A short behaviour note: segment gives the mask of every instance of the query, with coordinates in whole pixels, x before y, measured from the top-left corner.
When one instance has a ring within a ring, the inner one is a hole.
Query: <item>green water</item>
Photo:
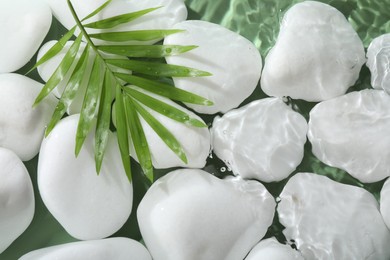
[[[258,47],[263,59],[276,40],[279,29],[279,23],[284,13],[293,3],[300,2],[299,0],[216,0],[185,0],[189,10],[189,19],[200,19],[220,24],[242,35],[253,42]],[[36,211],[34,219],[28,230],[17,239],[4,253],[0,254],[0,260],[13,260],[30,251],[39,248],[74,241],[63,229],[47,210],[39,196],[36,183],[36,173],[37,157],[26,163],[34,184],[36,200]],[[371,40],[375,37],[390,31],[390,0],[361,0],[357,1],[347,0],[329,0],[324,2],[328,3],[340,10],[350,21],[367,47]],[[362,187],[368,190],[378,199],[383,182],[368,184],[363,184],[341,170],[327,166],[314,157],[311,151],[310,143],[306,143],[305,150],[305,157],[295,172],[313,172],[327,176],[337,181]],[[135,215],[137,206],[148,186],[142,177],[139,167],[133,162],[134,182],[134,205],[131,217],[121,230],[113,236],[124,236],[139,240],[141,237],[139,232]],[[215,155],[208,160],[205,170],[221,177],[231,173],[226,167]],[[358,90],[370,87],[370,76],[367,68],[363,67],[358,81],[349,91]],[[315,104],[299,100],[290,100],[298,112],[307,118],[310,110]],[[274,223],[267,232],[267,237],[275,236],[281,241],[285,240],[281,232],[283,228],[275,217]],[[57,39],[65,31],[55,20],[46,41],[52,39]],[[288,179],[277,183],[264,184],[270,192],[277,197]],[[253,100],[266,97],[259,85],[254,92],[243,104],[247,103]],[[18,72],[24,75],[33,65],[35,59]],[[157,176],[162,176],[173,169],[155,171]],[[208,123],[212,122],[213,116],[205,116],[204,120]],[[31,77],[39,80],[38,74],[34,71]]]

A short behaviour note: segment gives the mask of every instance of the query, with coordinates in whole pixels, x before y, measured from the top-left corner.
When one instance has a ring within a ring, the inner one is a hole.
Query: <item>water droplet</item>
[[[221,172],[225,172],[226,171],[226,167],[221,167],[220,170]]]

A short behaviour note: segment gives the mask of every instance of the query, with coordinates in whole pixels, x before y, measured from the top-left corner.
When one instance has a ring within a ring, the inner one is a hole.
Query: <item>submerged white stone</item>
[[[52,15],[50,8],[45,2],[44,0],[2,0],[0,3],[0,35],[2,35],[0,43],[0,73],[11,72],[18,70],[26,64],[33,56],[38,49],[48,32],[51,25]]]
[[[176,167],[199,168],[204,167],[210,152],[210,133],[207,127],[197,127],[174,120],[151,109],[141,104],[144,108],[168,130],[169,130],[180,144],[185,154],[188,161],[186,163],[179,158],[167,145],[146,121],[141,117],[140,117],[143,128],[149,147],[154,168],[160,169]],[[134,86],[132,86],[133,89],[146,94],[186,113],[191,118],[199,121],[204,124],[204,121],[194,113],[189,110],[166,98],[154,94]],[[138,158],[133,146],[131,144],[131,156],[138,161]]]
[[[171,172],[154,183],[148,191],[138,207],[137,216],[143,238],[154,260],[163,260],[167,259],[176,260],[220,259],[231,260],[243,259],[254,245],[264,236],[273,219],[276,204],[273,198],[261,183],[254,181],[246,181],[236,177],[221,180],[208,173],[201,170],[184,169]]]
[[[175,25],[174,28],[185,30],[185,32],[170,35],[165,38],[164,44],[195,45],[199,47],[188,52],[177,56],[166,57],[167,63],[185,66],[205,71],[213,75],[204,77],[174,78],[175,86],[199,95],[208,99],[214,102],[214,106],[206,106],[186,104],[191,108],[200,113],[213,114],[219,112],[226,112],[238,106],[253,92],[257,85],[261,75],[262,63],[261,57],[256,47],[248,40],[238,34],[227,29],[219,25],[204,21],[185,21]]]
[[[43,86],[41,83],[21,75],[10,73],[0,74],[0,146],[12,150],[24,161],[32,159],[38,152],[44,135],[45,127],[48,123],[54,110],[56,104],[56,100],[51,94],[37,106],[33,108],[33,104]]]
[[[15,153],[7,149],[0,147],[0,218],[0,254],[17,238],[24,232],[32,221],[35,209],[35,204],[33,188],[31,180],[27,170],[22,162]]]
[[[117,238],[109,238],[101,240],[86,241],[76,242],[54,246],[36,250],[23,255],[19,260],[50,260],[54,259],[59,260],[80,260],[84,259],[103,260],[113,259],[114,260],[153,260],[145,247],[137,241],[127,238],[115,237]]]
[[[38,184],[41,197],[47,208],[69,234],[78,239],[84,240],[99,239],[109,236],[121,228],[128,218],[131,212],[133,193],[132,185],[128,180],[124,171],[118,146],[116,136],[110,133],[109,139],[100,174],[96,174],[94,155],[94,147],[93,132],[88,136],[80,153],[76,159],[75,154],[75,138],[79,115],[72,115],[60,121],[47,138],[43,140],[38,163]]]
[[[390,37],[390,33],[379,36],[372,40],[367,50],[367,66],[370,70],[371,74],[371,84],[374,88],[379,89],[383,89],[389,93],[390,93]]]
[[[281,201],[277,207],[280,223],[286,227],[283,232],[288,240],[294,240],[297,247],[305,259],[328,260],[339,260],[343,259],[366,260],[390,259],[390,248],[387,244],[390,240],[390,232],[383,221],[379,211],[379,206],[374,196],[362,188],[338,183],[326,177],[309,173],[299,173],[290,179],[284,188],[280,196]]]
[[[359,92],[352,92],[343,96],[317,104],[310,113],[308,137],[312,145],[312,150],[315,156],[325,163],[331,166],[340,168],[346,171],[354,177],[363,182],[375,182],[381,180],[390,175],[390,137],[389,133],[390,125],[390,96],[381,90],[372,90],[367,89]]]
[[[303,159],[304,151],[304,145],[306,141],[307,123],[303,116],[294,111],[279,98],[268,98],[254,101],[247,105],[238,109],[230,111],[223,116],[214,118],[212,130],[212,145],[214,153],[228,165],[232,170],[234,174],[239,175],[244,178],[252,178],[267,182],[279,181],[285,178],[294,171]]]
[[[266,59],[261,81],[261,86],[264,92],[271,96],[289,96],[295,99],[303,99],[309,101],[323,101],[344,94],[349,87],[353,85],[358,78],[360,70],[365,61],[365,51],[361,40],[341,12],[327,4],[311,1],[306,1],[295,5],[288,10],[284,16],[281,25],[280,32],[275,45],[270,51]]]
[[[389,229],[390,229],[390,179],[387,179],[382,188],[380,195],[380,211],[384,220],[384,221]]]
[[[187,10],[183,0],[155,0],[151,1],[145,0],[142,1],[132,0],[125,1],[121,0],[113,0],[109,5],[96,15],[86,21],[86,23],[104,19],[127,13],[135,12],[146,9],[160,7],[160,8],[137,19],[131,22],[108,29],[86,29],[90,33],[97,33],[104,32],[121,31],[157,29],[171,29],[172,26],[178,22],[186,20],[187,16]],[[76,24],[68,7],[66,0],[45,0],[50,6],[54,15],[66,28],[70,29]],[[72,3],[77,14],[80,19],[84,18],[107,1],[105,0],[85,0],[81,1],[73,1]]]
[[[267,260],[265,259],[274,260],[304,260],[303,256],[297,251],[293,249],[288,245],[281,244],[274,238],[270,238],[261,241],[253,248],[249,254],[244,260]]]

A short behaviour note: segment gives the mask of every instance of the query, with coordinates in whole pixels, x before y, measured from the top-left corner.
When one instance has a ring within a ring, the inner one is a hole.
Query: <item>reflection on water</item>
[[[188,7],[200,15],[200,19],[209,21],[220,24],[242,35],[253,42],[259,49],[264,58],[274,43],[279,31],[279,24],[284,12],[293,4],[303,0],[282,0],[278,1],[272,0],[233,0],[229,1],[225,0],[185,0]],[[321,0],[321,2],[327,3],[336,8],[347,17],[362,39],[366,48],[372,39],[386,32],[390,32],[390,0]]]

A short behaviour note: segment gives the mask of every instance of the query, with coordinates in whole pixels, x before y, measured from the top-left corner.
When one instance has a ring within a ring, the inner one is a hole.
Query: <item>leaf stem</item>
[[[70,0],[67,0],[67,3],[74,19],[76,22],[76,23],[84,37],[87,41],[93,50],[102,58],[102,57],[98,51],[97,47],[95,45],[89,36],[82,24],[78,17],[72,4]]]
[[[87,41],[90,46],[103,62],[104,65],[110,73],[111,75],[115,80],[118,85],[123,89],[123,86],[115,75],[113,71],[111,69],[107,64],[105,60],[98,49],[89,36],[76,13],[76,12],[70,0],[67,0],[68,5],[73,17],[76,22],[76,23],[84,37]]]

